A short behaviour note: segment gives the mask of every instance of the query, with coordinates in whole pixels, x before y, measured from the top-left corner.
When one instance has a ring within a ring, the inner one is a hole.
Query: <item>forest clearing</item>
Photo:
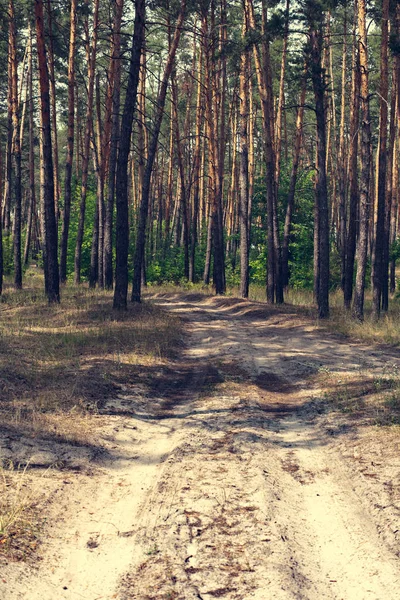
[[[0,457],[4,465],[0,511],[0,597],[5,600],[102,599],[252,599],[397,599],[399,583],[400,455],[399,353],[398,348],[352,340],[315,323],[309,309],[287,305],[278,307],[231,297],[213,297],[203,293],[154,290],[143,304],[132,304],[127,314],[114,313],[106,294],[79,288],[66,293],[64,310],[26,292],[10,292],[7,304],[2,303],[2,396]]]

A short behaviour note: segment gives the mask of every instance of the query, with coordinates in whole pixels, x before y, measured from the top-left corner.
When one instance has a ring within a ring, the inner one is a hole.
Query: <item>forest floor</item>
[[[154,294],[149,302],[183,322],[183,345],[173,357],[158,363],[136,366],[135,377],[120,380],[117,392],[99,402],[91,444],[74,444],[43,438],[24,436],[5,428],[0,449],[9,461],[31,445],[32,458],[20,476],[22,484],[38,497],[32,517],[42,533],[40,544],[33,540],[25,561],[15,562],[12,553],[0,555],[0,600],[132,600],[211,600],[215,598],[277,600],[399,600],[400,576],[400,352],[392,348],[355,342],[317,325],[303,310],[289,306],[278,308],[231,298],[211,298],[200,294]],[[10,476],[4,471],[4,487]]]

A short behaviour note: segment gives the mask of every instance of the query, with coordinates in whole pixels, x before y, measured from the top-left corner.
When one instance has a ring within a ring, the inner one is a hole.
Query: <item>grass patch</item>
[[[323,397],[328,409],[336,411],[354,421],[356,426],[380,426],[387,427],[400,425],[400,378],[396,376],[383,374],[377,378],[348,376],[338,381],[328,376],[325,382],[326,390]]]
[[[18,561],[26,559],[36,548],[38,544],[40,531],[45,521],[41,508],[43,496],[36,491],[26,465],[25,469],[11,469],[5,470],[0,467],[0,555]]]
[[[84,286],[63,288],[61,305],[48,305],[42,292],[42,279],[38,275],[27,278],[29,288],[15,292],[10,286],[6,287],[0,303],[0,427],[18,429],[20,433],[43,434],[49,433],[71,441],[86,439],[90,427],[87,418],[103,402],[117,393],[122,384],[135,380],[139,370],[155,364],[162,364],[177,351],[181,340],[181,325],[177,318],[148,303],[130,304],[126,312],[118,313],[112,310],[112,293],[90,290]]]

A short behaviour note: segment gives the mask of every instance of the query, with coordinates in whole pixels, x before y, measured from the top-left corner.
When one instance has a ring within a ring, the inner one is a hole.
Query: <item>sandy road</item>
[[[39,600],[67,599],[210,600],[218,597],[235,600],[272,599],[399,600],[400,559],[385,546],[362,486],[350,474],[330,438],[318,425],[318,395],[313,377],[323,369],[340,377],[349,372],[379,374],[396,359],[323,333],[291,313],[269,312],[257,305],[237,301],[170,296],[155,301],[186,319],[187,343],[180,360],[161,374],[151,390],[129,389],[104,410],[106,423],[103,442],[112,456],[91,479],[75,476],[60,498],[65,511],[48,540],[44,560],[37,572],[13,568],[7,572],[6,583],[0,589],[0,598]]]

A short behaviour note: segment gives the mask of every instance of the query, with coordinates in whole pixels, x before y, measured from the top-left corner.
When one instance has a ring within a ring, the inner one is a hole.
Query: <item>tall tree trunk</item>
[[[158,144],[158,140],[163,116],[168,84],[172,70],[179,42],[186,9],[186,0],[182,0],[179,14],[174,35],[168,54],[161,83],[156,105],[156,114],[154,120],[154,126],[151,141],[149,145],[148,157],[145,171],[142,191],[135,251],[132,296],[132,302],[140,302],[141,296],[142,267],[145,251],[147,214],[148,216],[151,177]]]
[[[145,18],[145,0],[135,0],[135,18],[131,52],[128,84],[121,124],[116,176],[116,257],[115,284],[113,305],[114,309],[120,310],[127,309],[128,273],[129,220],[128,199],[128,169],[130,146],[134,113],[136,107],[140,68],[140,62],[144,40]],[[144,259],[141,255],[141,264]]]
[[[306,95],[306,74],[304,73],[302,77],[298,111],[297,112],[295,142],[291,175],[287,203],[285,219],[282,252],[282,277],[283,285],[286,286],[289,284],[289,248],[292,220],[298,171],[303,130],[304,107]]]
[[[361,321],[364,317],[364,307],[365,281],[367,262],[368,240],[370,211],[369,207],[371,163],[371,131],[369,101],[368,68],[368,53],[366,19],[366,0],[358,0],[359,57],[361,107],[361,166],[360,189],[359,228],[359,234],[357,252],[357,269],[353,305],[353,312],[355,317]]]
[[[315,101],[317,148],[317,162],[315,190],[316,218],[318,235],[316,240],[317,250],[318,289],[316,291],[319,318],[329,318],[329,223],[328,200],[326,169],[326,128],[324,98],[325,83],[321,60],[322,56],[323,36],[322,27],[311,27],[310,34],[310,59],[311,77],[313,86]]]
[[[68,70],[68,113],[67,136],[67,153],[65,167],[64,198],[63,218],[60,251],[60,279],[61,283],[65,283],[67,278],[67,261],[68,243],[70,219],[72,191],[72,174],[73,164],[74,142],[75,114],[74,116],[75,100],[75,52],[76,40],[77,18],[77,0],[71,0],[70,19],[70,32],[69,47]],[[77,150],[79,154],[79,147]]]
[[[349,188],[349,204],[346,246],[345,276],[344,289],[344,307],[350,310],[353,292],[353,282],[357,232],[357,217],[359,201],[358,194],[358,175],[357,164],[359,133],[360,88],[360,78],[359,55],[357,44],[357,23],[358,19],[357,10],[357,0],[355,1],[355,11],[353,28],[352,75],[351,86],[349,136],[350,137],[349,150],[348,170]]]
[[[275,134],[275,147],[276,169],[276,173],[275,177],[276,181],[277,192],[278,194],[280,176],[282,143],[282,120],[285,98],[284,90],[287,58],[287,52],[289,32],[289,20],[290,0],[286,0],[285,19],[285,27],[282,52],[279,91],[276,119]]]
[[[240,262],[241,266],[240,291],[241,297],[248,298],[249,290],[249,222],[248,205],[249,201],[248,154],[248,124],[249,120],[248,81],[249,76],[247,51],[243,51],[241,57],[239,81],[239,100],[240,104],[239,129],[240,156],[239,179],[240,209]],[[244,16],[243,34],[246,35],[247,31],[246,17]]]
[[[7,139],[6,152],[5,175],[5,181],[3,205],[2,209],[3,217],[3,226],[5,234],[9,236],[11,228],[11,201],[12,179],[12,147],[13,133],[12,112],[13,108],[12,97],[12,79],[13,71],[11,49],[11,45],[9,40],[7,56],[8,62],[8,73],[7,78],[8,82],[7,101]]]
[[[178,113],[178,92],[174,72],[172,72],[171,77],[172,99],[174,110],[175,138],[176,142],[177,156],[180,181],[181,196],[180,201],[182,212],[183,227],[184,267],[184,275],[186,279],[189,279],[189,233],[188,210],[187,206],[188,202],[187,188],[185,178],[185,172],[180,132]]]
[[[14,217],[14,285],[16,289],[22,289],[22,271],[21,248],[22,208],[22,185],[21,162],[20,128],[19,113],[18,88],[18,71],[17,52],[16,29],[14,4],[14,0],[9,0],[9,34],[10,54],[12,69],[12,94],[11,98],[12,104],[12,151],[14,178],[13,184],[15,204]]]
[[[397,167],[394,163],[395,158],[395,154],[394,150],[396,142],[396,95],[395,66],[393,71],[390,113],[389,142],[387,156],[386,198],[385,210],[384,233],[384,243],[382,255],[382,268],[383,274],[382,283],[381,306],[382,311],[387,312],[389,303],[389,256],[391,240],[392,212],[392,207],[394,194],[393,185],[393,170]]]
[[[202,96],[202,71],[203,57],[202,44],[200,44],[198,63],[198,71],[197,75],[198,79],[197,90],[196,116],[195,135],[195,144],[193,161],[194,161],[192,181],[193,181],[193,212],[191,228],[191,246],[189,270],[189,281],[194,283],[196,275],[195,270],[195,262],[197,238],[197,231],[199,210],[200,192],[200,175],[202,144],[202,121],[203,115]]]
[[[97,281],[100,288],[104,288],[104,239],[105,217],[104,192],[105,165],[106,161],[104,154],[106,150],[103,138],[103,127],[101,113],[100,84],[99,73],[96,80],[96,127],[98,172],[97,179],[97,195],[98,217],[98,231],[97,260]]]
[[[380,104],[380,116],[379,139],[378,162],[377,199],[377,218],[375,234],[373,276],[373,314],[375,318],[379,318],[381,307],[383,282],[383,278],[389,275],[383,271],[384,263],[383,257],[384,253],[386,189],[387,155],[387,135],[388,113],[388,42],[389,0],[382,0],[381,44],[380,69],[380,84],[379,88]]]
[[[123,12],[124,0],[116,0],[115,17],[113,31],[113,45],[110,70],[114,74],[108,78],[112,83],[111,135],[110,144],[108,179],[108,191],[106,207],[104,239],[104,281],[106,289],[112,289],[113,283],[112,248],[113,219],[115,188],[115,182],[119,136],[119,124],[120,90],[121,70],[120,66],[121,40],[120,32]]]
[[[90,140],[93,122],[93,110],[94,88],[96,61],[99,18],[99,0],[94,0],[93,27],[91,46],[89,48],[89,40],[88,24],[86,21],[86,29],[88,64],[87,107],[86,112],[86,119],[84,139],[84,147],[82,161],[82,174],[81,191],[80,208],[78,228],[75,250],[74,269],[74,279],[76,284],[81,283],[81,268],[82,246],[84,235],[87,190],[88,182],[88,175],[90,148]]]
[[[339,197],[338,216],[338,244],[341,261],[341,286],[344,292],[345,283],[346,263],[346,198],[347,180],[346,163],[345,140],[345,120],[346,98],[346,67],[347,45],[347,13],[345,9],[343,28],[342,72],[341,75],[341,102],[340,123],[338,153],[338,163],[336,171],[337,173]]]
[[[394,53],[393,76],[395,81],[393,87],[396,92],[396,109],[397,131],[399,136],[400,130],[400,3],[397,3],[393,17],[393,26],[392,28],[396,51]],[[392,188],[394,195],[392,206],[391,243],[393,244],[397,238],[398,225],[399,195],[399,147],[397,138],[397,144],[395,144],[393,162],[393,183]],[[395,255],[392,256],[390,268],[390,291],[394,294],[396,287],[396,277],[395,273],[396,267],[396,260]]]
[[[277,288],[277,280],[279,276],[276,271],[277,264],[279,264],[279,256],[276,256],[278,249],[276,246],[276,235],[277,237],[275,214],[276,203],[275,200],[276,185],[275,176],[275,160],[273,148],[273,120],[271,116],[273,109],[271,105],[273,101],[270,85],[268,85],[268,78],[267,73],[270,69],[269,61],[263,66],[259,49],[254,43],[253,48],[253,54],[258,87],[261,101],[262,115],[263,137],[265,160],[266,194],[267,204],[267,249],[268,253],[267,262],[267,283],[266,288],[267,302],[272,303],[277,299],[276,292],[279,287],[279,301],[281,301],[280,281]],[[253,0],[245,0],[245,8],[248,12],[249,26],[251,30],[256,30]],[[269,43],[266,39],[263,47],[264,61],[268,61],[269,57],[268,49]]]
[[[52,128],[53,161],[54,179],[54,192],[56,216],[56,220],[58,224],[59,212],[60,184],[58,155],[58,137],[57,120],[56,97],[56,84],[54,59],[53,36],[53,22],[52,15],[51,0],[47,0],[48,32],[48,36],[49,40],[48,45],[48,65],[50,81],[51,120]]]
[[[43,5],[43,0],[35,0],[35,13],[40,91],[41,124],[42,130],[43,191],[43,205],[44,229],[46,252],[46,259],[45,276],[47,280],[45,286],[49,303],[60,302],[59,285],[59,275],[57,251],[57,228],[55,211],[54,184],[50,112],[50,102],[49,77],[44,38]]]
[[[29,55],[28,88],[29,92],[28,105],[28,118],[29,124],[28,128],[29,132],[29,194],[28,207],[27,230],[25,242],[24,257],[24,264],[27,265],[29,260],[29,254],[32,236],[32,230],[35,218],[36,208],[35,175],[35,164],[34,141],[34,113],[33,90],[33,75],[32,52],[32,33],[30,25],[29,28]]]

